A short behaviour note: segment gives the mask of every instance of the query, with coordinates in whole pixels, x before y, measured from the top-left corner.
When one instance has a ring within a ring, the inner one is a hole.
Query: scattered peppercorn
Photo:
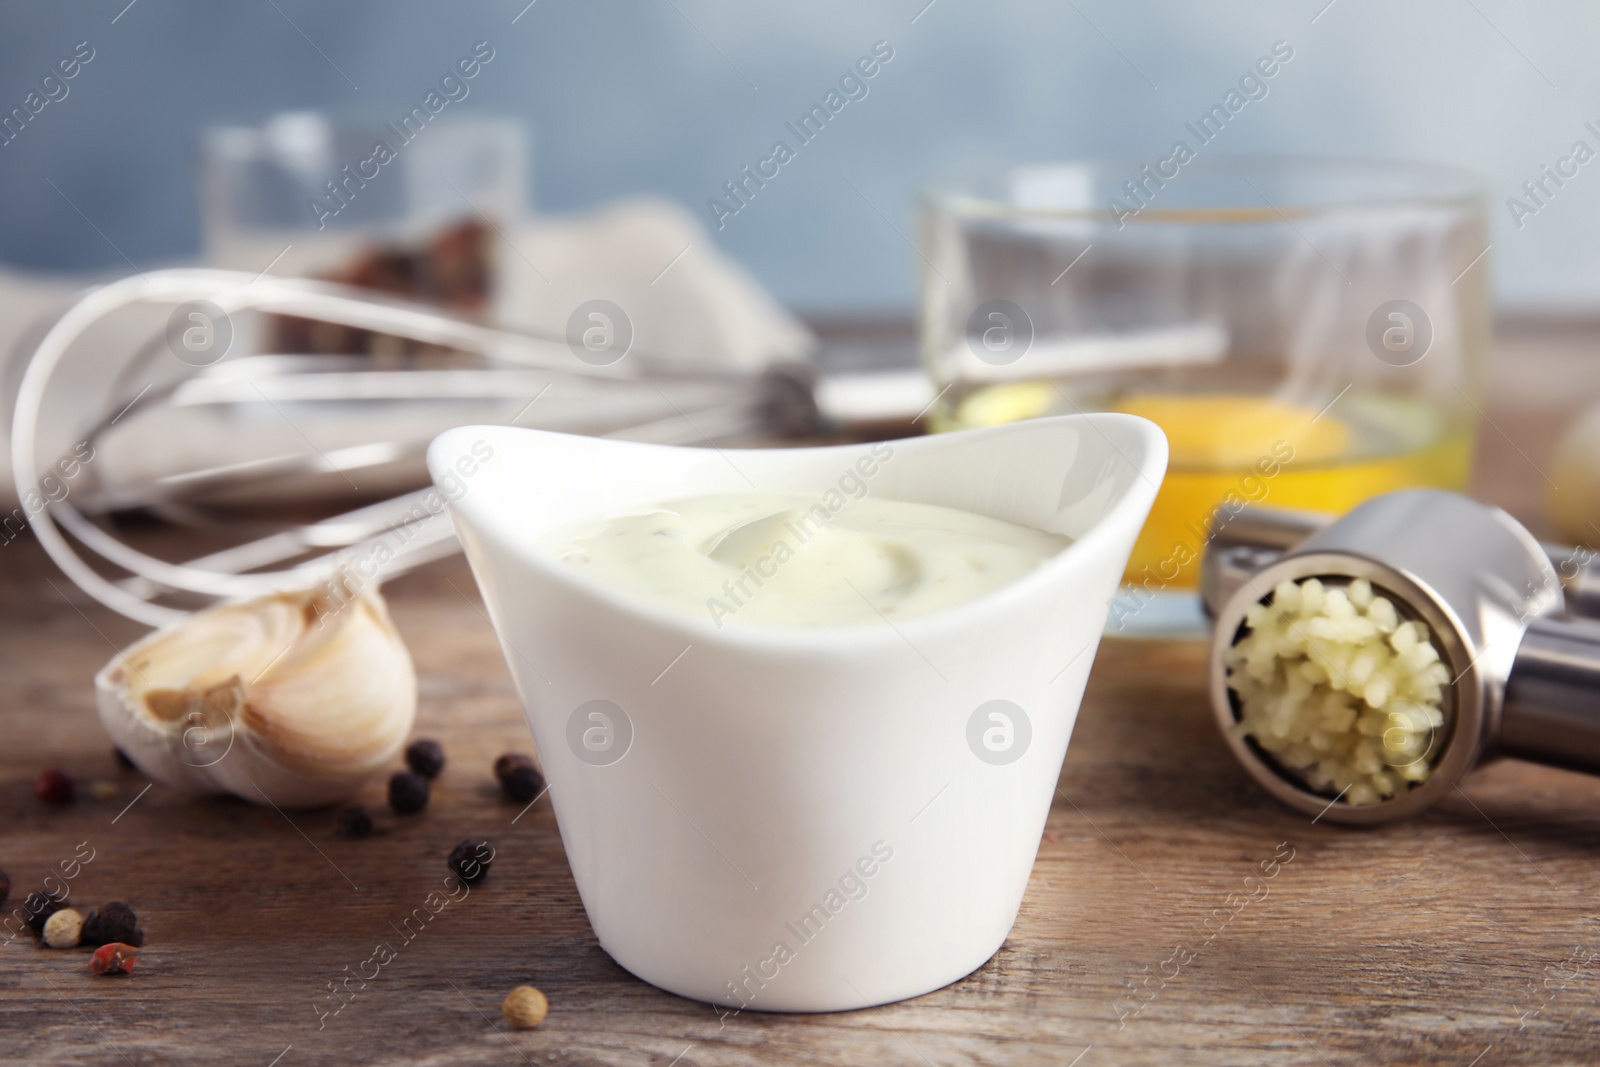
[[[485,841],[463,841],[454,848],[448,859],[448,867],[460,876],[463,881],[469,884],[475,884],[481,881],[487,874],[495,853],[491,845]]]
[[[49,768],[40,772],[35,780],[34,789],[36,797],[41,801],[52,804],[66,804],[73,800],[75,793],[75,779],[66,771],[59,768]]]
[[[506,777],[513,768],[520,766],[534,767],[533,761],[528,756],[518,753],[506,753],[497,758],[493,766],[493,772],[497,780],[503,784]]]
[[[542,992],[532,986],[519,986],[512,991],[503,1002],[502,1009],[505,1018],[514,1028],[523,1029],[538,1027],[548,1015],[548,1000]]]
[[[28,915],[27,923],[35,936],[42,937],[44,928],[50,917],[65,906],[64,902],[44,892],[33,892],[26,898],[24,907]]]
[[[121,748],[113,746],[114,756],[119,768],[126,770],[138,770],[137,766],[127,754]]]
[[[519,765],[510,769],[501,782],[503,790],[514,800],[521,803],[527,803],[533,801],[543,792],[545,784],[543,775],[531,765]]]
[[[137,927],[137,917],[128,905],[119,901],[113,901],[91,911],[83,927],[82,940],[85,945],[102,945],[110,943],[122,943],[138,947],[144,943],[144,932]]]
[[[8,900],[11,889],[11,881],[9,876],[5,871],[0,871],[0,905],[2,905]]]
[[[422,776],[411,772],[397,772],[390,778],[388,792],[389,802],[394,811],[399,814],[413,814],[421,811],[427,806],[430,796],[430,788],[428,780]]]
[[[137,946],[114,942],[103,945],[96,950],[89,962],[89,968],[95,975],[110,975],[131,972],[138,958]]]
[[[83,915],[74,908],[63,908],[53,913],[43,928],[43,943],[51,948],[60,949],[73,948],[80,944],[85,923]]]
[[[356,839],[370,837],[374,831],[374,821],[364,807],[352,806],[340,811],[338,817],[338,831],[341,836]]]
[[[437,741],[429,739],[421,739],[414,742],[406,749],[405,758],[407,765],[413,772],[431,780],[439,775],[446,762],[442,748]]]

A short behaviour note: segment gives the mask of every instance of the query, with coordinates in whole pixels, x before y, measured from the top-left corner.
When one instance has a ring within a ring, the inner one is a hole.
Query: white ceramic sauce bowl
[[[594,931],[608,954],[637,977],[682,996],[748,1010],[830,1012],[922,995],[983,965],[1007,937],[1021,903],[1109,603],[1166,468],[1166,439],[1152,423],[1128,415],[1091,413],[872,445],[740,451],[655,446],[497,426],[455,428],[432,442],[428,464],[449,506],[527,713],[572,871]],[[1074,543],[1013,584],[961,605],[886,625],[780,629],[680,613],[586,576],[534,546],[550,529],[675,497],[752,490],[812,493],[827,508],[858,493],[963,509],[1070,536]]]

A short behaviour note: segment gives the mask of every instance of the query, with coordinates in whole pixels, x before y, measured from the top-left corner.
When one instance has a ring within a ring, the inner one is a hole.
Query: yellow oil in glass
[[[1126,568],[1123,583],[1153,592],[1189,590],[1197,584],[1201,557],[1211,531],[1248,503],[1342,513],[1369,498],[1398,489],[1429,486],[1461,490],[1466,486],[1474,443],[1469,423],[1454,424],[1429,404],[1413,399],[1349,392],[1323,411],[1261,395],[1133,392],[1109,399],[1099,407],[1148,417],[1165,431],[1171,448],[1168,472]],[[983,387],[957,402],[941,428],[984,426],[1061,411],[1063,396],[1053,383],[1033,381]]]

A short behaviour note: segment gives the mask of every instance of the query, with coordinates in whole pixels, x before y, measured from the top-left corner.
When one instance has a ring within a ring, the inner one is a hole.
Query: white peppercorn
[[[73,948],[79,945],[85,917],[75,909],[66,908],[57,911],[46,921],[43,932],[44,943],[49,947],[59,949]]]
[[[542,992],[530,986],[519,986],[512,991],[505,1000],[502,1006],[503,1015],[512,1026],[518,1029],[535,1028],[544,1021],[548,1012],[548,1000]]]

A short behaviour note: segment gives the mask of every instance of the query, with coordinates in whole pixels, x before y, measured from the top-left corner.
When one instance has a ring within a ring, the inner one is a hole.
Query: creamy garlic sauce
[[[719,627],[730,622],[766,626],[816,627],[873,624],[923,614],[971,600],[1018,579],[1069,544],[1069,538],[958,509],[865,497],[832,508],[814,495],[747,492],[670,500],[649,509],[590,520],[557,530],[540,539],[539,546],[592,577],[686,612],[703,613]]]

